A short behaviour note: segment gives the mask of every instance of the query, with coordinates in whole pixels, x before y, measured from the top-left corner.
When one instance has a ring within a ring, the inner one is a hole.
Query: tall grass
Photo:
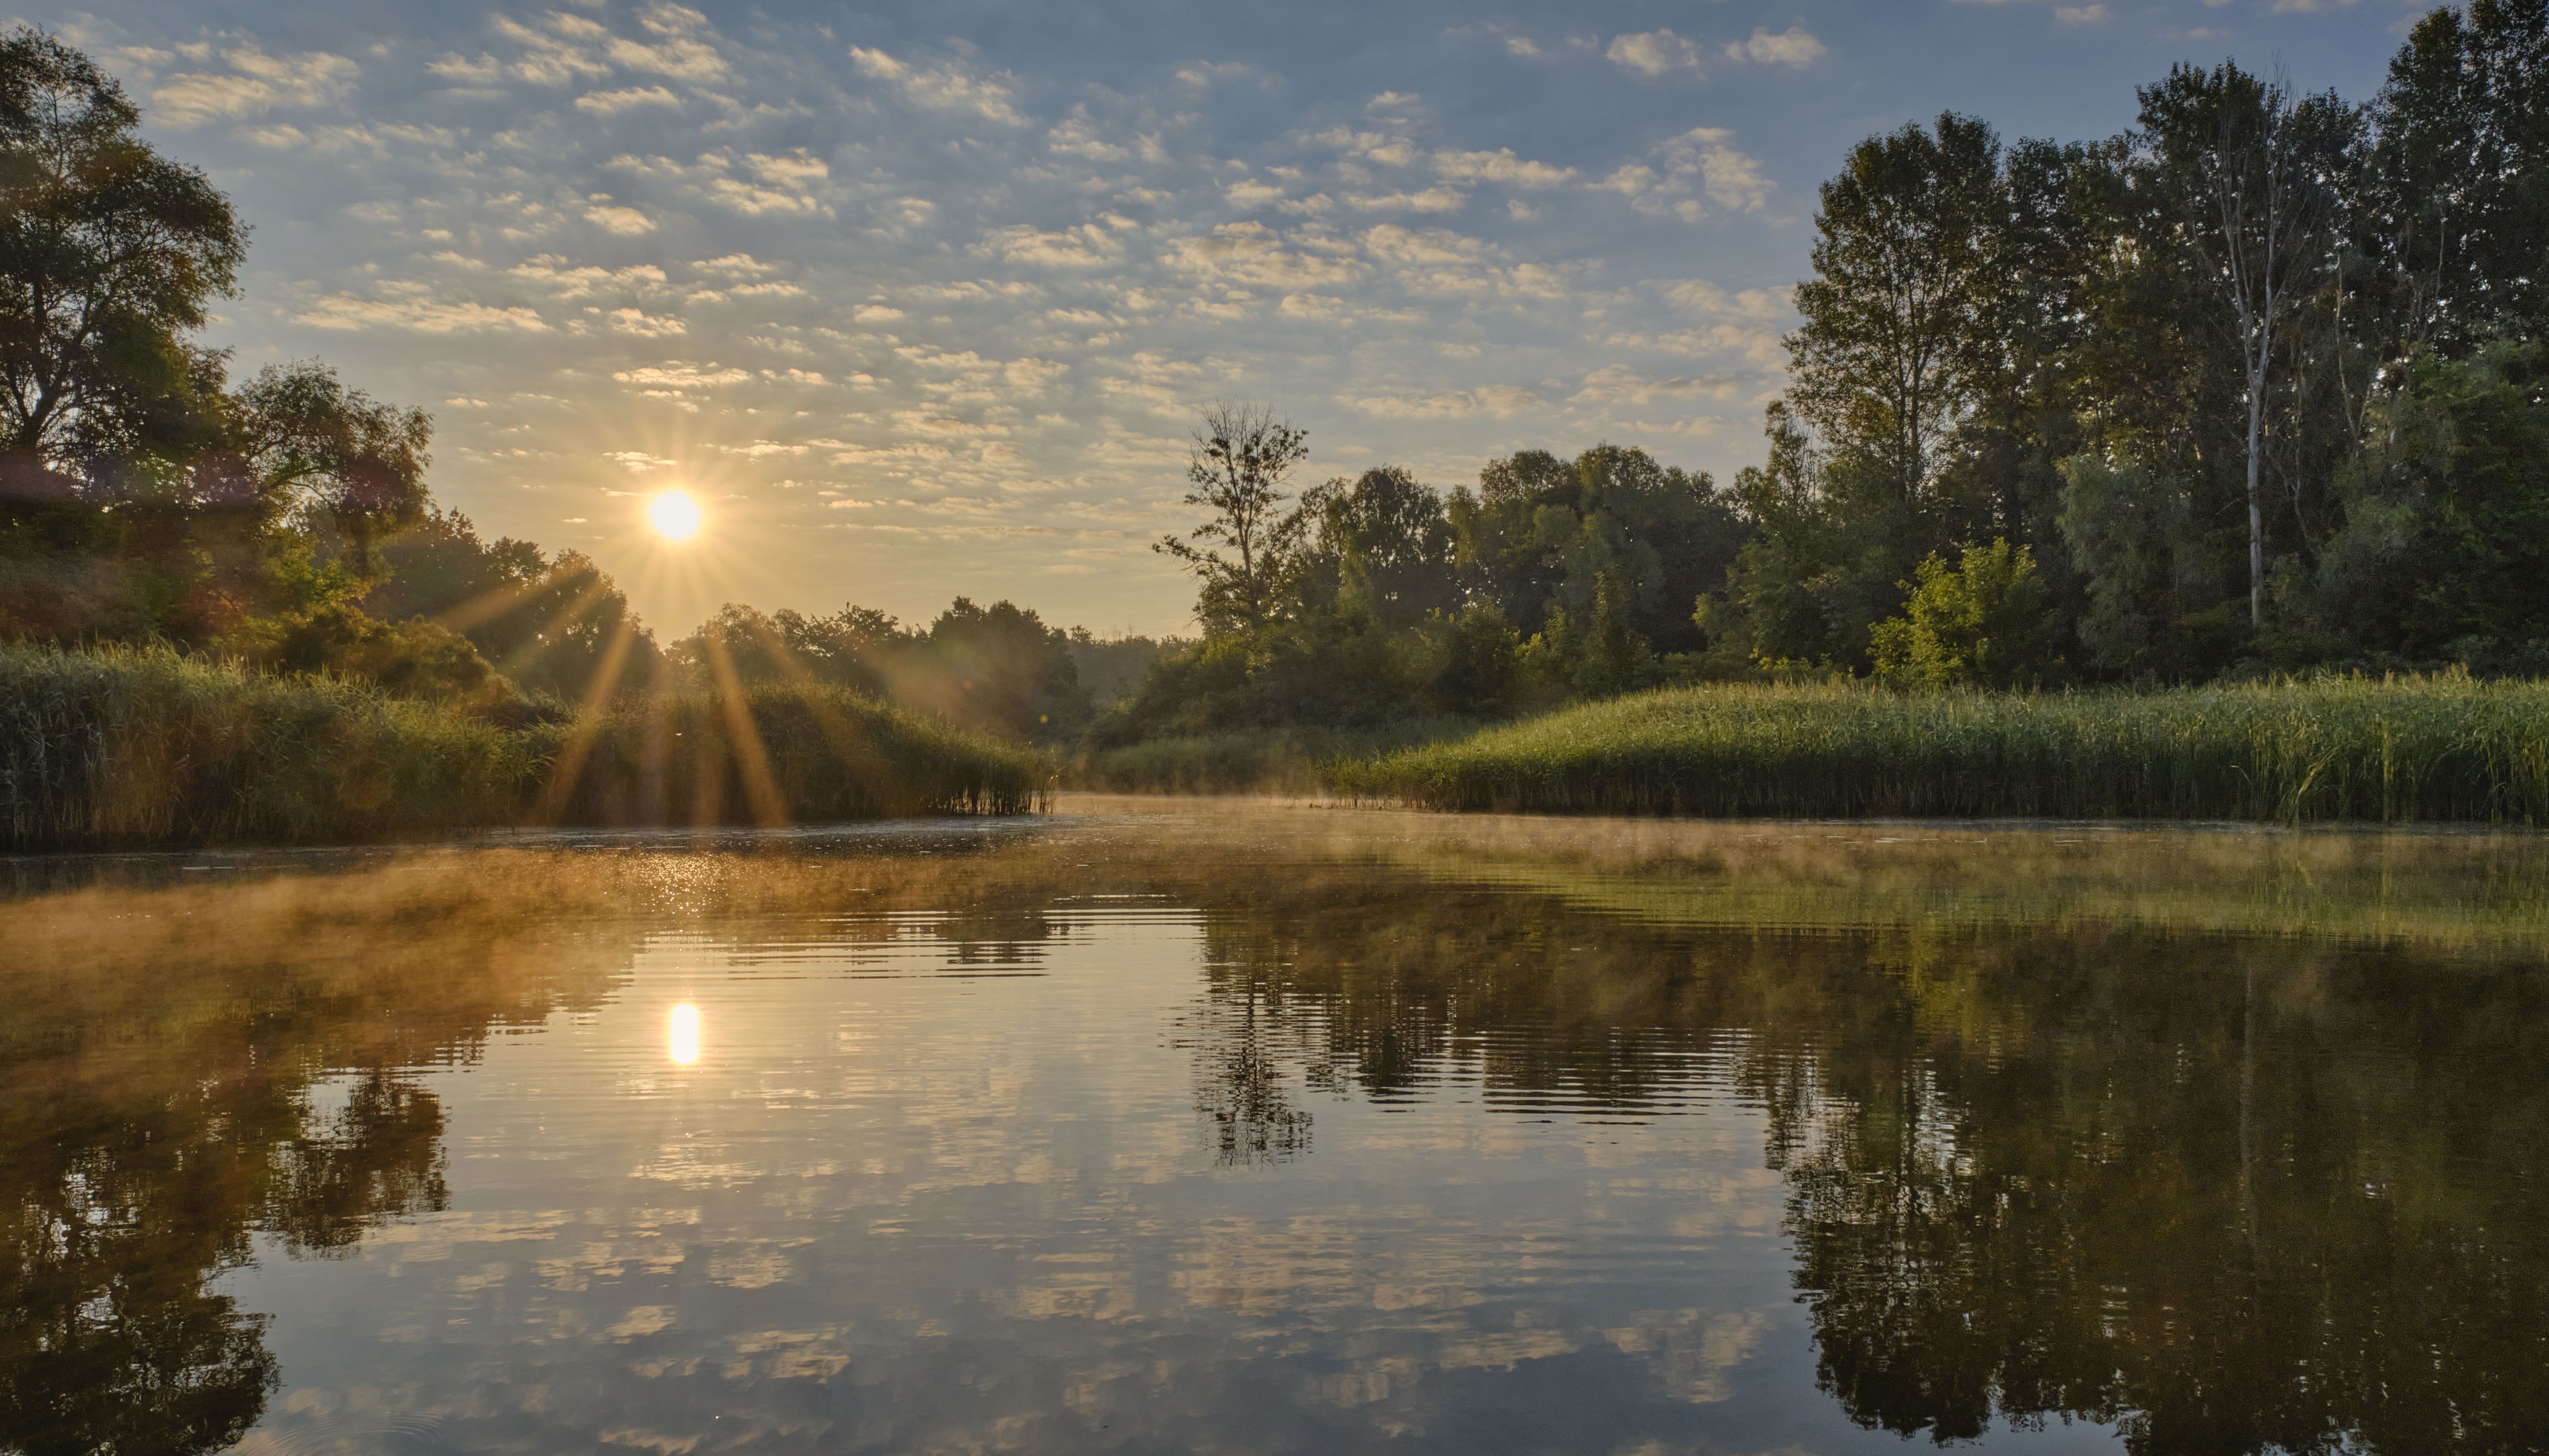
[[[1333,765],[1463,736],[1476,730],[1476,719],[1428,717],[1364,730],[1297,726],[1208,735],[1155,739],[1086,753],[1069,765],[1065,778],[1075,788],[1114,792],[1184,794],[1318,794],[1328,790]]]
[[[736,699],[717,695],[631,699],[580,724],[559,758],[563,790],[552,788],[552,816],[564,823],[609,824],[832,821],[948,813],[1015,814],[1034,811],[1043,805],[1053,772],[1045,756],[1024,747],[1004,745],[837,687],[754,686]]]
[[[1902,694],[1845,685],[1711,686],[1660,691],[1583,706],[1447,743],[1378,756],[1335,768],[1330,781],[1345,793],[1438,808],[1742,817],[1991,817],[2214,819],[2259,821],[2477,821],[2549,824],[2549,682],[2490,682],[2447,677],[2402,681],[2341,680],[2141,692]]]
[[[597,825],[806,822],[935,812],[1012,813],[1039,807],[1050,771],[1041,758],[831,689],[759,689],[735,705],[717,697],[659,700],[563,722],[505,729],[439,706],[388,697],[362,684],[325,678],[272,676],[163,650],[109,647],[87,652],[0,644],[0,849],[22,851],[239,843],[357,842],[527,824]]]

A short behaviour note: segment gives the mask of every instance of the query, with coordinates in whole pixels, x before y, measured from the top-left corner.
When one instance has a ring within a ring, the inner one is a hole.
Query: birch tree
[[[2300,97],[2284,81],[2259,79],[2226,62],[2209,71],[2180,64],[2163,83],[2140,90],[2144,173],[2173,204],[2173,229],[2235,353],[2245,414],[2244,461],[2251,628],[2262,626],[2265,578],[2262,473],[2273,394],[2289,382],[2276,372],[2290,328],[2327,284],[2337,236],[2339,171],[2357,115],[2331,94]]]

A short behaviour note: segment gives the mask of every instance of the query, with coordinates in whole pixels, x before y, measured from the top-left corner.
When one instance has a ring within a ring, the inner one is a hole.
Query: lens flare
[[[653,528],[666,539],[679,541],[688,538],[700,530],[704,517],[700,505],[686,491],[670,490],[655,496],[648,505],[648,515]]]
[[[684,1003],[672,1008],[669,1021],[669,1057],[675,1064],[692,1065],[699,1059],[701,1047],[701,1014],[695,1005]]]

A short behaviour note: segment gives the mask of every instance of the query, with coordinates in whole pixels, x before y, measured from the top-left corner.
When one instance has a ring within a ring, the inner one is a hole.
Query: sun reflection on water
[[[669,1057],[675,1064],[689,1065],[698,1061],[701,1045],[701,1014],[694,1004],[684,1003],[672,1008],[669,1021]]]

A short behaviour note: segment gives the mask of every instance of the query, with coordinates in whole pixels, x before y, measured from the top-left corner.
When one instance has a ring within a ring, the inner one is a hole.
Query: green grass
[[[0,644],[0,850],[35,851],[242,843],[360,842],[530,824],[599,825],[817,822],[938,812],[1017,813],[1041,806],[1051,767],[1034,751],[999,745],[836,689],[757,689],[733,709],[719,697],[651,700],[565,722],[505,729],[435,705],[388,697],[363,684],[324,678],[267,675],[169,651],[118,648],[83,651]]]
[[[1374,756],[1333,768],[1331,786],[1354,796],[1445,809],[1759,817],[2030,817],[2086,819],[2549,823],[2549,682],[2488,682],[2445,677],[2405,681],[2344,680],[2137,692],[2120,690],[2034,695],[1954,692],[1908,695],[1849,685],[1712,686],[1663,690],[1575,708],[1454,741]]]
[[[1278,728],[1248,732],[1158,739],[1086,753],[1070,765],[1064,778],[1073,788],[1112,792],[1187,794],[1322,794],[1329,790],[1331,774],[1342,763],[1464,735],[1477,727],[1471,719],[1424,719],[1372,729]]]

